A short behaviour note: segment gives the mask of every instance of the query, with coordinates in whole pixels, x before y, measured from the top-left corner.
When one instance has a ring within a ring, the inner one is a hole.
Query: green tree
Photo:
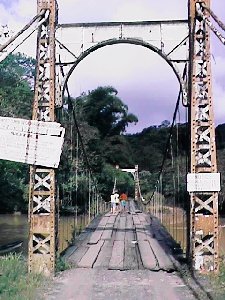
[[[31,88],[33,81],[33,76],[35,64],[34,65],[34,60],[23,55],[19,54],[14,55],[10,54],[0,65],[0,116],[16,117],[27,118],[31,118],[32,105],[33,99],[33,92]]]
[[[110,196],[112,192],[114,186],[114,182],[116,178],[116,187],[119,192],[127,192],[129,196],[130,195],[134,196],[134,180],[131,174],[124,172],[119,169],[117,169],[113,166],[109,164],[105,164],[103,168],[101,173],[99,173],[97,177],[98,179],[98,183],[104,199],[109,201],[110,200]]]
[[[121,100],[117,95],[118,91],[114,88],[109,86],[110,87],[99,87],[88,94],[84,99],[85,100],[83,108],[85,117],[89,125],[96,127],[99,131],[102,138],[103,137],[115,135],[119,135],[124,132],[129,123],[138,122],[138,120],[136,116],[128,112],[128,107]]]

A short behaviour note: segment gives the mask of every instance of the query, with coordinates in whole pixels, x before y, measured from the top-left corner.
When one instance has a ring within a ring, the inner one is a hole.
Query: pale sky
[[[157,125],[166,119],[172,121],[172,117],[179,88],[177,80],[171,68],[158,55],[143,47],[131,45],[113,45],[98,50],[88,56],[78,65],[70,79],[69,85],[72,96],[79,96],[80,93],[94,89],[99,86],[113,85],[118,91],[118,94],[122,101],[128,105],[130,112],[136,114],[139,120],[136,126],[129,127],[128,132],[139,132],[144,128],[153,125]],[[59,12],[59,23],[95,22],[112,21],[133,21],[175,19],[187,19],[187,0],[112,0],[108,1],[104,0],[58,0]],[[225,123],[225,47],[218,40],[213,37],[211,46],[212,58],[214,107],[216,124]],[[36,13],[36,0],[0,0],[0,24],[5,25],[7,23],[11,30],[16,32],[26,24]],[[224,1],[218,0],[212,0],[212,9],[225,24],[225,18]],[[20,50],[31,56],[35,57],[35,42],[36,38],[35,33]]]

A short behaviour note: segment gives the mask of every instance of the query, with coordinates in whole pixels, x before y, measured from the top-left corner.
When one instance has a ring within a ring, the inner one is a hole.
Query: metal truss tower
[[[135,165],[134,182],[135,180],[135,195],[134,200],[137,201],[138,201],[140,197],[139,196],[139,185],[138,170],[138,165]]]
[[[32,166],[30,170],[29,212],[29,220],[30,224],[29,237],[29,272],[42,273],[48,276],[54,273],[55,267],[57,223],[55,217],[56,213],[55,196],[55,173],[54,169],[36,166]],[[35,94],[33,110],[33,120],[51,122],[55,120],[55,31],[57,19],[57,4],[55,0],[37,0],[38,14],[44,9],[48,15],[45,21],[38,29],[37,46],[37,62],[35,88]]]
[[[210,7],[210,0],[189,0],[190,39],[190,63],[191,67],[190,78],[190,116],[191,140],[191,167],[190,172],[197,178],[202,178],[202,187],[190,192],[191,198],[191,208],[190,249],[193,268],[203,272],[218,271],[218,191],[214,190],[207,185],[207,177],[211,183],[217,170],[213,107],[212,88],[211,86],[212,82],[210,54],[210,41],[209,28],[203,18],[196,11],[200,9],[203,14],[208,18],[208,11],[205,7]]]

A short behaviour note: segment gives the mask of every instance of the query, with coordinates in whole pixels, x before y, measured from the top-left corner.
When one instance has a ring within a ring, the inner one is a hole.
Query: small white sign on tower
[[[220,186],[220,173],[190,173],[188,174],[187,175],[187,191],[190,192],[216,192],[220,191],[221,187]]]

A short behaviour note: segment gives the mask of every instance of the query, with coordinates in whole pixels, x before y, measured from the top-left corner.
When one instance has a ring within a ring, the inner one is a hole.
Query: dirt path
[[[147,270],[130,270],[126,271],[95,269],[88,269],[81,268],[77,269],[73,269],[65,272],[55,279],[53,288],[49,290],[45,298],[49,300],[112,300],[122,299],[131,300],[150,300],[191,300],[196,299],[188,288],[177,274],[162,272],[164,271],[155,272]]]

